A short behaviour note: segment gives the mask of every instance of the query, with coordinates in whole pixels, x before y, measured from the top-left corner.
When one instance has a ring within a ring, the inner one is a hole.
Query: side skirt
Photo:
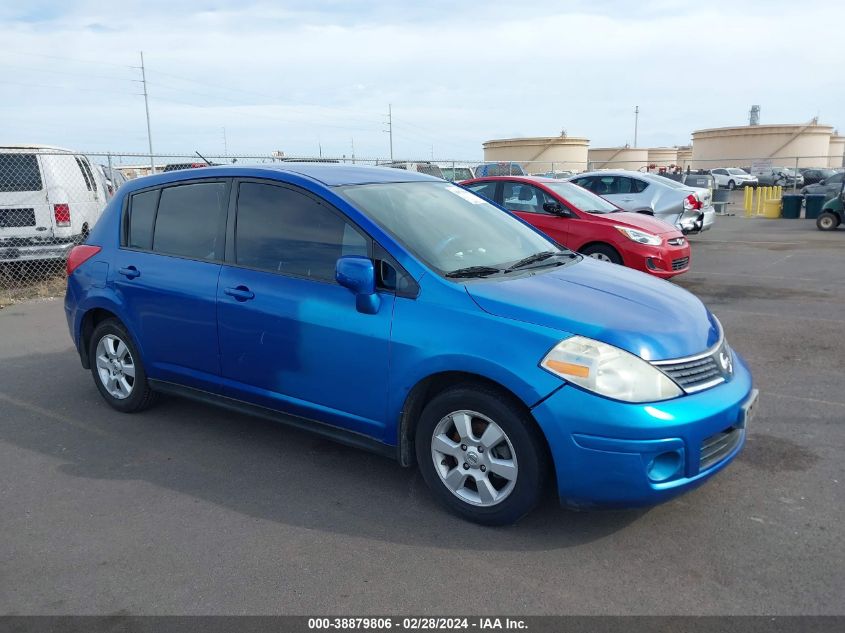
[[[326,424],[322,422],[292,415],[225,396],[178,384],[159,380],[149,379],[150,386],[156,391],[186,398],[220,407],[232,411],[270,420],[319,435],[345,445],[369,451],[394,460],[399,458],[399,448],[381,442],[365,435]]]

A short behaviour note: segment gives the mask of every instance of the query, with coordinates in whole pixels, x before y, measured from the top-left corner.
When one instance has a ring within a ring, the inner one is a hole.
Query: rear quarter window
[[[43,189],[43,184],[37,158],[34,154],[12,153],[0,154],[0,192],[14,192],[39,191]]]
[[[129,207],[129,218],[128,247],[149,250],[152,246],[153,229],[160,190],[156,189],[138,193],[130,196]]]

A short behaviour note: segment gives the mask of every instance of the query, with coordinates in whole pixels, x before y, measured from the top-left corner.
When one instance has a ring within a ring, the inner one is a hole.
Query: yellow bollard
[[[761,208],[763,199],[765,194],[765,188],[758,188],[757,194],[757,198],[756,209],[755,215],[760,215]]]
[[[752,210],[752,206],[753,196],[751,187],[744,187],[744,201],[743,208],[746,216],[750,215]]]

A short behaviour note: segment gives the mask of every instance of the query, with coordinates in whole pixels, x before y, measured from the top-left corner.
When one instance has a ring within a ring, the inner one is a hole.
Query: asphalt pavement
[[[762,398],[745,450],[732,465],[701,488],[674,501],[648,510],[579,512],[559,509],[553,499],[513,528],[478,527],[451,516],[434,503],[418,473],[382,458],[268,422],[173,398],[163,398],[154,409],[139,415],[121,415],[105,405],[71,345],[60,299],[18,304],[0,310],[0,614],[845,614],[845,282],[845,229],[821,234],[811,221],[718,218],[714,231],[692,238],[693,270],[676,281],[701,297],[723,322],[731,345],[749,360]]]

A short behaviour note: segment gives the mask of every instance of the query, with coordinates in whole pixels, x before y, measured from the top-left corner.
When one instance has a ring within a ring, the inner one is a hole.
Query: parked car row
[[[644,214],[625,212],[612,203],[571,182],[535,177],[510,177],[505,176],[476,179],[462,183],[465,187],[509,210],[559,243],[573,250],[603,261],[624,265],[665,279],[687,271],[690,263],[690,247],[680,230],[669,224]]]
[[[618,211],[616,205],[569,181],[482,176],[468,184],[515,211],[511,214],[471,190],[413,170],[340,165],[283,163],[182,170],[136,179],[121,187],[84,243],[70,252],[65,309],[71,338],[100,395],[115,410],[129,414],[150,407],[158,393],[178,394],[295,426],[417,466],[436,500],[461,517],[490,526],[512,523],[536,507],[550,487],[567,506],[638,506],[663,502],[701,484],[727,466],[742,449],[758,397],[747,365],[730,346],[720,322],[693,294],[660,279],[578,254],[529,224],[548,220],[563,242],[579,239],[580,225],[591,224],[626,253],[674,241],[662,253],[689,253],[682,233],[652,216]],[[700,192],[657,176],[612,174],[578,176],[590,188],[615,187],[615,195],[643,194],[636,210],[676,208],[678,195],[703,205]]]

